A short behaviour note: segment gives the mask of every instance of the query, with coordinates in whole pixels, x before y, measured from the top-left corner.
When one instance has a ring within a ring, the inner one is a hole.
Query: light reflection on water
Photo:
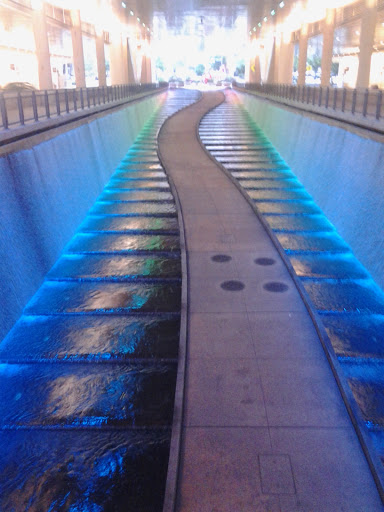
[[[97,205],[99,212],[106,208],[113,219],[105,217],[94,233],[78,233],[66,248],[67,253],[51,271],[50,277],[28,305],[23,316],[0,346],[0,444],[2,456],[0,467],[0,510],[10,512],[70,511],[75,512],[161,512],[167,469],[176,377],[180,320],[180,247],[173,198],[169,192],[137,190],[110,193],[105,191]],[[172,228],[174,235],[103,233],[98,228],[107,225],[111,228],[159,231]],[[119,166],[130,170],[163,171],[152,155],[147,163],[126,164]],[[134,160],[146,162],[145,154],[135,153]],[[117,216],[121,214],[136,215],[133,220]],[[196,99],[190,92],[184,104]],[[141,282],[123,282],[140,276]],[[179,101],[175,109],[184,106]],[[145,141],[146,134],[138,138]],[[153,141],[154,130],[149,140]]]

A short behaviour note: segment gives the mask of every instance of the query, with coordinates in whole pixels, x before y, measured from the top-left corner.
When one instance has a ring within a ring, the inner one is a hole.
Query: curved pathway
[[[206,93],[201,101],[175,115],[166,122],[160,134],[159,145],[163,163],[178,191],[185,227],[188,264],[189,300],[188,350],[182,449],[176,510],[187,512],[253,512],[340,511],[357,512],[382,510],[380,498],[313,325],[291,278],[272,242],[244,197],[202,148],[196,135],[198,124],[204,114],[223,100],[222,93]]]

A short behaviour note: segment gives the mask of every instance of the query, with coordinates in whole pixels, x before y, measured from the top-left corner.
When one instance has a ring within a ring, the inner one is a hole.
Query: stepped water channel
[[[0,510],[5,512],[38,511],[98,512],[103,511],[162,511],[167,471],[177,369],[180,321],[181,275],[179,227],[175,202],[165,173],[157,155],[157,134],[166,117],[198,99],[199,92],[178,91],[169,95],[161,107],[146,124],[77,232],[45,279],[44,283],[26,307],[22,316],[0,345],[0,437],[2,457],[0,467]]]
[[[226,101],[205,116],[201,122],[199,131],[200,137],[207,150],[237,185],[251,204],[272,238],[292,275],[313,318],[348,410],[366,455],[382,498],[384,490],[384,294],[372,279],[367,271],[354,256],[351,249],[338,234],[335,227],[331,224],[262,131],[239,102],[235,94],[229,91],[226,95]],[[262,262],[266,265],[274,265],[273,260]]]

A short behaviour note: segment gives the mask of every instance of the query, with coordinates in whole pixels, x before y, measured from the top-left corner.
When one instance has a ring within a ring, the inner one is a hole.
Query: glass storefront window
[[[379,10],[375,33],[374,40],[373,48],[373,52],[371,60],[370,81],[370,86],[376,88],[384,89],[384,10]]]
[[[37,59],[32,21],[30,17],[12,10],[4,6],[0,6],[0,60],[1,64],[0,79],[0,87],[12,82],[28,82],[38,88],[39,84]]]
[[[359,62],[359,53],[360,39],[361,21],[359,20],[341,26],[335,29],[334,39],[332,65],[331,76],[331,84],[337,87],[345,87],[354,88],[356,84]]]
[[[85,71],[86,85],[88,87],[96,87],[99,85],[98,76],[95,38],[89,36],[83,35],[82,39],[83,41],[84,67]]]
[[[306,70],[305,83],[308,85],[321,85],[321,63],[322,59],[323,39],[323,35],[319,33],[319,35],[309,38],[308,43]]]
[[[71,88],[75,87],[75,81],[72,51],[72,43],[71,34],[69,30],[48,24],[48,39],[49,43],[52,78],[54,88]]]

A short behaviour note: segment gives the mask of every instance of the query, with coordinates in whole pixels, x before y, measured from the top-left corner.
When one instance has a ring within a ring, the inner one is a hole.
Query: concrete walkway
[[[266,232],[242,195],[201,147],[196,135],[197,124],[203,115],[222,101],[222,93],[206,93],[201,101],[174,116],[164,126],[159,141],[163,162],[178,191],[185,225],[189,280],[189,321],[187,375],[179,490],[177,511],[186,512],[369,512],[383,510],[373,479],[310,318],[284,264]],[[280,283],[287,286],[267,286],[271,283]],[[221,286],[229,281],[229,291]],[[266,259],[274,261],[266,267]]]

